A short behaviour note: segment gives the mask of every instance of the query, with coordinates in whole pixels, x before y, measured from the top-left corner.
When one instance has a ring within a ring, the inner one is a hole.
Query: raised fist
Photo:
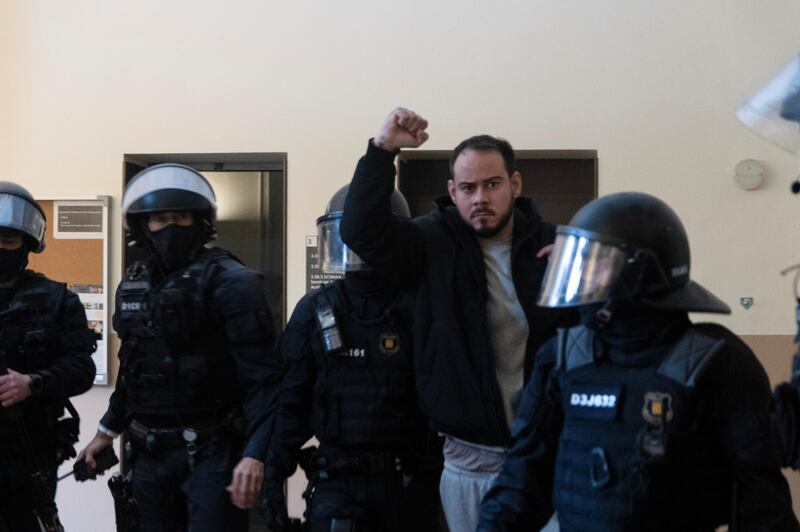
[[[373,141],[377,146],[386,150],[393,151],[403,148],[416,148],[423,144],[430,137],[425,130],[428,126],[428,121],[409,109],[398,107],[391,112],[385,120],[380,130]]]

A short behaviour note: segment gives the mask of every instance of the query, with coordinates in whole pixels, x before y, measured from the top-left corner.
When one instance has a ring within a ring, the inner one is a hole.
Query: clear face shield
[[[615,243],[596,234],[567,226],[559,226],[557,234],[537,304],[546,307],[569,307],[601,302],[608,299],[626,264],[628,253],[621,247],[621,243]]]
[[[10,194],[4,194],[0,193],[0,228],[8,228],[18,230],[34,238],[38,244],[43,241],[46,223],[44,218],[40,211],[32,204],[18,196]]]
[[[321,268],[325,273],[341,273],[366,270],[370,269],[368,265],[342,242],[340,231],[341,211],[319,217],[317,221],[318,231],[318,246]]]

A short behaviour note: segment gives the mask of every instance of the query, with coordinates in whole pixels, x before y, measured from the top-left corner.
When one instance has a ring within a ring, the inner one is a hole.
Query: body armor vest
[[[127,394],[128,409],[141,418],[162,418],[185,423],[221,417],[227,413],[234,401],[235,369],[219,317],[213,316],[207,300],[213,292],[212,284],[215,275],[224,269],[225,261],[235,260],[221,250],[206,250],[188,266],[170,274],[157,283],[152,280],[153,263],[148,261],[136,263],[128,268],[117,292],[115,327],[122,341],[122,376]]]
[[[25,374],[42,370],[53,362],[58,346],[58,333],[56,319],[53,313],[61,307],[63,286],[47,280],[44,276],[26,270],[14,288],[13,297],[7,308],[0,312],[0,357],[4,359],[9,368]],[[57,286],[62,290],[53,290],[51,284]]]
[[[714,526],[696,528],[700,515],[709,515],[709,506],[718,504],[707,494],[724,492],[726,471],[713,469],[720,463],[719,452],[713,449],[713,436],[699,432],[696,426],[699,406],[694,386],[711,359],[724,347],[724,341],[712,339],[691,327],[672,344],[654,347],[654,364],[633,367],[614,364],[607,360],[596,360],[594,331],[583,327],[559,331],[558,379],[564,423],[559,442],[555,473],[554,502],[562,531],[683,530],[714,530]]]
[[[325,285],[311,295],[317,315],[326,314],[332,309],[342,341],[334,350],[323,339],[324,330],[318,329],[312,344],[317,368],[312,419],[314,433],[323,445],[338,447],[367,447],[372,446],[394,448],[410,447],[419,448],[427,443],[427,423],[418,406],[414,382],[413,361],[410,350],[411,344],[398,309],[390,307],[383,315],[370,320],[359,319],[348,305],[343,281],[336,281]]]
[[[5,373],[6,367],[24,374],[38,372],[52,365],[64,343],[84,343],[89,347],[93,342],[93,330],[74,331],[60,338],[56,313],[61,309],[66,289],[63,284],[51,281],[42,275],[25,269],[13,289],[13,296],[7,308],[0,310],[0,373]],[[72,445],[78,440],[79,418],[76,411],[67,398],[32,396],[16,406],[6,409],[0,406],[0,442],[19,448],[28,445],[46,465],[54,458],[59,464],[69,456],[76,456]],[[20,408],[27,436],[21,432],[15,408]],[[71,417],[58,421],[64,412],[65,405],[69,410]],[[22,456],[27,459],[23,451]]]

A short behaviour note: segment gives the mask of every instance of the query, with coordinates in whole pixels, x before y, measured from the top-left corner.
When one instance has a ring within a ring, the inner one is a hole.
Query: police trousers
[[[226,488],[231,481],[232,471],[239,459],[239,446],[223,440],[211,443],[195,455],[194,464],[191,468],[186,447],[157,450],[153,452],[138,448],[133,468],[132,490],[141,532],[216,532],[221,531],[246,532],[248,524],[247,513],[233,506]]]
[[[317,482],[311,500],[307,518],[312,532],[435,532],[439,530],[440,508],[437,485],[440,471],[420,471],[410,477],[397,473],[390,473],[322,479]]]
[[[28,463],[29,458],[22,453],[15,454],[3,452],[0,448],[0,532],[40,532],[41,529],[35,515],[35,510],[51,515],[57,515],[55,502],[56,482],[56,467],[54,463],[41,473],[41,480],[36,487],[31,477],[31,469]]]

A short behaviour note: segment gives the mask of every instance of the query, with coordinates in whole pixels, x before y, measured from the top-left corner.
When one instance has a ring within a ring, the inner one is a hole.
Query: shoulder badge
[[[394,333],[381,333],[379,341],[379,348],[382,353],[386,355],[390,356],[394,355],[398,353],[400,349],[399,335]]]

